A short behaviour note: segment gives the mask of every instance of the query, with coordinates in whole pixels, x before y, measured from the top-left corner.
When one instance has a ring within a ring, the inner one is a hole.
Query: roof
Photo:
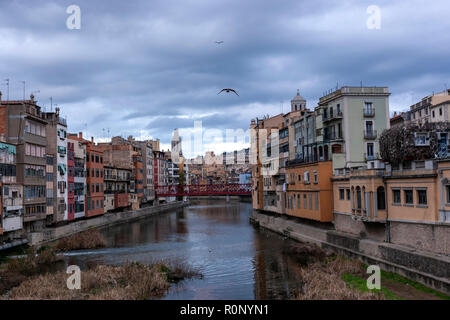
[[[291,100],[294,101],[306,101],[299,93],[299,89],[297,89],[297,95]]]

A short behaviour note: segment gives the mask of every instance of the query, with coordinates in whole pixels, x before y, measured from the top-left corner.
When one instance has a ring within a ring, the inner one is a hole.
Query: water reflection
[[[76,264],[83,268],[96,263],[121,264],[127,261],[138,261],[146,263],[161,259],[184,261],[200,270],[204,279],[193,279],[184,281],[172,287],[165,299],[284,299],[289,297],[291,292],[300,286],[296,264],[284,252],[293,242],[272,233],[254,229],[249,223],[249,215],[252,209],[250,203],[201,200],[186,208],[137,221],[108,228],[101,231],[107,242],[107,249],[75,251],[67,254],[66,259],[67,264]]]

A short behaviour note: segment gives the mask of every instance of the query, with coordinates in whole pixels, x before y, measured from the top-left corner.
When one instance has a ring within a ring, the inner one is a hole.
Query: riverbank
[[[41,250],[30,248],[25,256],[10,260],[4,264],[0,265],[0,299],[15,300],[100,300],[140,300],[160,298],[166,294],[172,284],[188,278],[202,277],[201,273],[182,262],[172,261],[157,261],[147,264],[136,262],[127,262],[123,265],[117,266],[102,264],[93,264],[82,270],[82,278],[79,283],[79,290],[69,290],[68,285],[68,275],[65,269],[57,265],[61,261],[61,257],[54,248],[47,247]]]
[[[135,211],[128,211],[113,213],[107,213],[101,216],[83,220],[73,222],[63,226],[52,228],[47,228],[42,231],[30,233],[28,237],[29,244],[33,246],[41,246],[47,243],[91,229],[98,229],[124,223],[135,221],[164,212],[185,207],[189,204],[189,202],[177,201],[171,203],[163,204],[155,206],[142,208]]]
[[[450,295],[450,257],[424,252],[393,244],[358,238],[353,235],[337,231],[327,228],[322,228],[304,223],[294,219],[283,216],[268,214],[253,210],[249,220],[255,225],[269,230],[301,242],[313,243],[324,249],[330,250],[337,254],[357,259],[368,265],[378,265],[382,270],[400,275],[406,278],[449,295]]]

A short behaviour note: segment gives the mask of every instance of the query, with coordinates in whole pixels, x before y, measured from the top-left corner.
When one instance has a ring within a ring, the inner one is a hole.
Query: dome
[[[306,102],[306,101],[299,93],[299,89],[297,89],[297,95],[291,100],[294,101],[299,101]]]

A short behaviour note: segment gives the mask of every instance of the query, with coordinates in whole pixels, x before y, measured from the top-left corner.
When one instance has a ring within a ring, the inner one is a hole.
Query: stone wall
[[[353,220],[350,215],[334,212],[334,220],[333,222],[336,230],[356,235],[361,238],[365,238],[370,239],[377,241],[384,241],[385,237],[385,223],[369,222],[365,222]]]
[[[414,223],[396,222],[390,221],[390,234],[391,242],[395,244],[403,245],[421,250],[433,252],[441,254],[450,255],[450,224],[432,224]]]
[[[254,210],[250,218],[251,222],[258,226],[284,235],[298,241],[312,243],[339,254],[358,259],[369,265],[377,265],[383,270],[396,273],[450,295],[450,256],[437,254],[432,252],[413,249],[407,246],[384,242],[366,238],[362,238],[358,235],[336,230],[328,230],[305,224],[299,221],[278,215],[268,214]],[[348,216],[349,220],[343,219],[340,225],[348,228],[352,220]],[[409,236],[414,237],[414,233]]]
[[[96,217],[78,221],[59,227],[51,228],[47,228],[40,232],[28,233],[28,239],[30,244],[39,246],[47,242],[49,242],[81,232],[89,229],[105,227],[128,222],[145,218],[152,215],[166,211],[184,207],[188,204],[185,202],[174,202],[166,204],[150,207],[143,208],[135,211],[129,211],[114,213],[109,213]]]

